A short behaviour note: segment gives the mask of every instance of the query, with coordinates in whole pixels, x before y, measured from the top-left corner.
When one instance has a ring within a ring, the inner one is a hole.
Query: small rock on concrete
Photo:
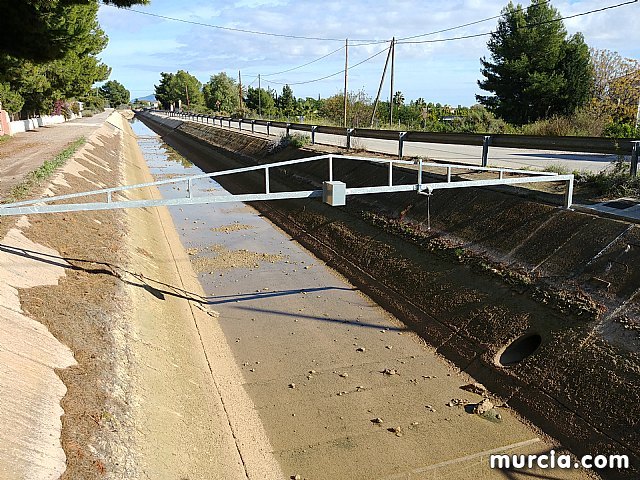
[[[487,413],[493,409],[494,405],[490,400],[485,398],[481,402],[474,406],[473,410],[473,414],[474,413],[478,415],[483,415]]]

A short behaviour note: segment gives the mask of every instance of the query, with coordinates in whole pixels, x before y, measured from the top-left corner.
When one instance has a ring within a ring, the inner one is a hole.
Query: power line
[[[632,4],[638,2],[638,0],[629,0],[629,1],[583,12],[576,14],[536,23],[526,25],[520,28],[529,28],[533,27],[561,21],[604,11]],[[396,43],[403,44],[415,44],[436,43],[460,40],[479,37],[489,35],[495,32],[491,31],[482,33],[441,39],[401,41]]]
[[[285,82],[271,81],[265,80],[266,83],[281,85],[299,85],[317,82],[323,80],[345,73],[345,69],[326,76],[321,77],[316,79],[299,82]],[[369,57],[347,68],[350,70],[366,62],[387,51],[389,48],[385,48]]]
[[[130,8],[127,8],[122,10],[124,10],[143,15],[194,25],[222,30],[258,35],[294,39],[303,40],[326,41],[338,41],[343,42],[344,38],[340,39],[336,38],[314,37],[303,36],[287,34],[283,34],[245,29],[230,27],[183,19]],[[383,43],[387,40],[362,39],[356,39],[355,42],[360,42]],[[114,8],[121,8],[114,5],[102,3],[102,5]]]
[[[327,54],[301,65],[285,70],[278,72],[266,74],[262,75],[262,77],[267,77],[289,72],[310,65],[314,63],[330,56],[344,49],[344,46],[342,46],[337,49]]]
[[[399,41],[412,39],[421,37],[425,36],[429,36],[450,31],[474,25],[499,18],[503,15],[497,15],[495,16],[489,17],[482,19],[459,25],[435,31],[422,34],[399,38],[397,40]],[[536,6],[541,6],[550,3],[551,0],[545,0],[545,1],[535,5]],[[526,8],[521,6],[514,11],[521,11]]]

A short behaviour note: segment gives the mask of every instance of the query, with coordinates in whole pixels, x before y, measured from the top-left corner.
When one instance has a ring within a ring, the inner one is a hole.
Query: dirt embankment
[[[602,472],[609,478],[637,478],[640,459],[640,367],[639,342],[640,230],[633,225],[559,209],[493,190],[466,189],[435,194],[430,201],[432,230],[426,230],[427,199],[410,194],[361,197],[342,208],[332,208],[315,201],[265,202],[254,206],[400,318],[441,353],[505,398],[516,411],[579,454],[612,453],[629,454],[635,467],[628,471]],[[152,123],[164,140],[206,171],[315,155],[311,150],[287,150],[268,156],[269,142],[210,127],[186,124],[169,128]],[[315,164],[278,171],[271,191],[320,185],[326,174],[326,164]],[[346,162],[334,167],[334,177],[352,186],[384,184],[387,168]],[[505,346],[522,335],[540,335],[541,345],[535,354],[508,367],[497,363]],[[263,188],[262,172],[237,179],[225,178],[222,186],[235,193],[258,192]],[[414,172],[398,173],[394,180],[399,183]]]

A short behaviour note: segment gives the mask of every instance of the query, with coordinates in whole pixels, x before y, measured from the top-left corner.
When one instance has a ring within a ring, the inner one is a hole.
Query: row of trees
[[[99,108],[105,101],[93,88],[94,83],[106,80],[110,74],[110,68],[99,60],[98,55],[107,46],[108,38],[97,22],[98,0],[22,0],[18,1],[2,1],[3,26],[0,30],[0,101],[4,109],[15,115],[20,113],[24,116],[39,114],[58,113],[68,105],[70,99],[83,100],[89,106]],[[122,7],[147,3],[147,0],[104,0],[105,3]]]

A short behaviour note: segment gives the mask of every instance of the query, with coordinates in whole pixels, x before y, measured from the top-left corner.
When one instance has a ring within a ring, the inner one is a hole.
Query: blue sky
[[[291,83],[296,97],[333,95],[343,90],[343,74],[317,82],[294,85],[338,72],[344,68],[344,49],[304,68],[277,75],[270,75],[308,62],[342,47],[345,41],[309,40],[254,35],[171,21],[101,5],[98,19],[111,41],[101,57],[113,70],[110,78],[122,82],[131,92],[133,98],[152,94],[162,72],[188,71],[205,83],[212,74],[224,71],[236,78],[240,69],[243,83],[257,86],[257,75],[262,74],[262,86],[282,91],[282,83]],[[448,28],[497,15],[506,4],[506,0],[398,0],[394,1],[340,0],[239,0],[235,1],[175,0],[151,0],[151,4],[134,8],[155,14],[227,27],[289,35],[336,39],[381,40],[411,36]],[[487,36],[441,43],[401,44],[396,46],[395,91],[402,91],[407,101],[420,97],[439,103],[471,105],[480,91],[476,82],[481,77],[479,58],[487,55]],[[640,7],[638,2],[627,6],[564,21],[569,33],[582,32],[589,47],[616,51],[626,57],[640,59],[640,29],[636,28]],[[386,55],[382,53],[369,61],[349,70],[349,91],[362,90],[375,97]],[[620,3],[625,0],[555,0],[551,3],[565,16]],[[417,39],[440,39],[488,32],[495,29],[496,19],[475,25]],[[349,64],[353,65],[385,49],[385,43],[349,47]],[[388,73],[382,97],[388,98],[389,82]]]

